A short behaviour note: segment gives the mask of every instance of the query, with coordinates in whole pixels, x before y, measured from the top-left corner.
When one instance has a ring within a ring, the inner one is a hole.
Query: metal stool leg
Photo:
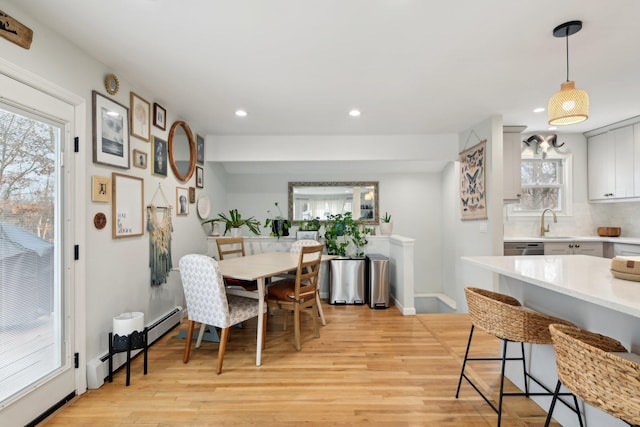
[[[466,349],[463,363],[460,375],[456,393],[455,396],[457,398],[459,397],[459,393],[461,386],[462,381],[467,360],[473,334],[474,329],[474,325],[471,325],[470,334],[469,333],[468,343]]]

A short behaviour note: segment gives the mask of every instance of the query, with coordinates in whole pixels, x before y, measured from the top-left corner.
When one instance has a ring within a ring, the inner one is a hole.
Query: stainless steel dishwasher
[[[530,255],[544,255],[544,242],[504,242],[504,255],[507,256]]]

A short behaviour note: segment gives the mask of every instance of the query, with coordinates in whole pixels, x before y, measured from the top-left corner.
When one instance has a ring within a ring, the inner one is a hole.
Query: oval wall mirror
[[[174,174],[178,180],[185,182],[189,180],[194,173],[196,160],[196,149],[193,134],[187,123],[183,121],[176,121],[172,126],[169,133],[168,142],[168,155],[170,164]]]

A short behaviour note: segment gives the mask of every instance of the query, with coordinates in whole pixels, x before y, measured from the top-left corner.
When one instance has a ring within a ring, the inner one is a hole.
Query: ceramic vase
[[[392,234],[393,227],[393,223],[391,222],[380,222],[379,226],[381,235],[385,235],[388,236]]]

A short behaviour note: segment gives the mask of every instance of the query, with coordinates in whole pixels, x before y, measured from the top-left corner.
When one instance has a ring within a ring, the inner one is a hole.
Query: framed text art
[[[196,187],[201,188],[205,187],[204,186],[204,172],[202,167],[200,166],[196,166]]]
[[[152,172],[153,174],[165,177],[167,176],[167,142],[164,140],[154,136],[152,146],[153,163]]]
[[[111,202],[111,179],[108,177],[94,175],[92,178],[92,201],[97,202]]]
[[[177,215],[188,215],[189,211],[189,206],[188,199],[189,193],[188,188],[180,187],[176,187],[176,197]]]
[[[150,104],[145,100],[133,92],[130,92],[131,127],[130,125],[131,136],[134,136],[148,142],[150,139]]]
[[[112,238],[118,238],[139,236],[143,235],[143,218],[144,182],[142,178],[135,177],[117,173],[112,173],[112,192],[113,196],[112,211]]]
[[[156,103],[153,103],[153,125],[163,130],[166,130],[166,111],[163,107]]]
[[[129,132],[129,111],[126,107],[104,96],[96,91],[92,91],[93,105],[93,162],[125,169],[129,169],[130,165]]]
[[[486,139],[476,145],[460,153],[460,194],[461,220],[482,220],[487,219],[486,192],[485,185],[485,167]]]

